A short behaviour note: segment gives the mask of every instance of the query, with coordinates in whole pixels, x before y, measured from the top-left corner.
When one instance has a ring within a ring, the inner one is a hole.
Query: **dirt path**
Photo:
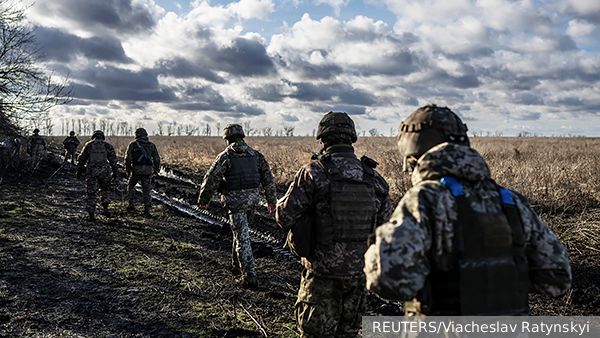
[[[113,217],[100,216],[96,223],[86,222],[83,202],[84,185],[67,173],[42,186],[34,182],[4,185],[0,189],[0,335],[15,336],[43,335],[126,336],[209,336],[214,337],[259,336],[263,333],[279,336],[294,336],[292,308],[298,283],[299,267],[288,259],[274,254],[266,246],[255,246],[260,283],[259,290],[245,290],[237,287],[230,271],[230,232],[199,223],[160,206],[155,208],[156,218],[151,220],[125,214],[123,202],[118,200],[112,205]]]

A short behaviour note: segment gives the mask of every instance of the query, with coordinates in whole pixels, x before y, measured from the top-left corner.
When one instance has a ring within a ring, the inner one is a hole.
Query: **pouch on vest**
[[[447,187],[455,199],[458,209],[458,219],[454,226],[454,237],[455,265],[450,271],[443,271],[433,268],[428,280],[428,293],[426,302],[431,314],[442,315],[491,315],[528,314],[528,299],[527,295],[529,287],[528,269],[522,223],[511,192],[506,189],[499,187],[501,211],[494,213],[482,213],[474,211],[470,205],[470,200],[464,195],[464,186],[453,177],[443,177],[440,182]]]
[[[103,141],[93,141],[93,142],[89,144],[90,149],[89,152],[89,158],[88,162],[91,164],[95,164],[96,165],[109,162],[108,161],[107,156],[107,151],[105,145]]]
[[[231,165],[230,169],[227,173],[219,189],[221,191],[233,191],[258,188],[261,183],[260,178],[260,174],[258,170],[258,161],[256,157],[250,154],[245,154],[241,156],[231,155],[229,157]]]
[[[362,242],[366,245],[369,235],[375,227],[377,210],[376,197],[373,180],[374,176],[373,169],[363,163],[363,180],[357,180],[344,177],[333,163],[330,157],[326,156],[319,160],[326,172],[330,180],[329,193],[331,216],[329,225],[320,221],[315,231],[317,245],[328,245],[334,242],[343,243]]]

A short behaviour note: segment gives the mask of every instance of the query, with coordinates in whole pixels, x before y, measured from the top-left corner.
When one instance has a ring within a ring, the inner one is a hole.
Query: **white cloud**
[[[319,5],[327,5],[332,7],[337,15],[339,15],[342,8],[348,4],[349,0],[314,0],[315,3]]]

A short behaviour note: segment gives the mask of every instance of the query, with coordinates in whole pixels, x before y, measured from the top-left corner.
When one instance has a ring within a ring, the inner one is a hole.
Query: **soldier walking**
[[[127,209],[130,213],[135,211],[134,201],[135,185],[140,181],[142,189],[144,208],[144,215],[151,218],[151,198],[150,194],[152,189],[152,175],[158,175],[160,168],[160,158],[155,144],[149,141],[147,131],[143,128],[138,128],[135,132],[135,140],[128,145],[125,160],[126,171],[128,176],[128,190],[127,194],[128,200],[128,205]]]
[[[244,140],[245,135],[241,126],[236,123],[225,126],[223,138],[227,140],[228,146],[216,159],[206,174],[199,193],[198,203],[201,208],[207,209],[213,194],[218,191],[222,194],[222,202],[227,209],[233,233],[232,254],[232,260],[233,270],[241,272],[241,277],[238,281],[243,287],[256,287],[258,283],[255,262],[252,252],[249,231],[249,216],[253,215],[254,211],[260,200],[260,186],[264,188],[269,213],[274,212],[276,200],[276,188],[270,168],[263,155],[249,146]]]
[[[562,243],[531,208],[524,196],[495,184],[485,161],[477,151],[470,147],[466,125],[449,108],[427,105],[416,110],[402,122],[398,145],[404,160],[404,170],[412,173],[412,187],[403,197],[390,220],[377,228],[375,242],[365,254],[365,271],[368,289],[387,299],[405,301],[406,314],[447,315],[525,315],[529,313],[528,291],[541,292],[555,297],[564,294],[571,286],[572,277],[568,254]]]
[[[81,179],[85,174],[87,198],[86,203],[89,220],[94,222],[98,189],[100,189],[101,195],[101,201],[104,215],[109,216],[110,190],[111,182],[117,175],[117,159],[113,146],[105,141],[105,134],[100,130],[95,130],[92,136],[92,139],[85,144],[77,160],[78,169],[77,173],[77,177]]]
[[[41,162],[46,156],[47,144],[46,140],[39,134],[40,130],[36,128],[33,131],[33,135],[29,137],[27,147],[27,154],[31,156],[32,164],[31,166],[32,170],[36,170],[39,166]]]
[[[352,144],[358,140],[353,120],[345,112],[328,112],[318,125],[317,138],[323,145],[323,149],[306,165],[300,169],[284,197],[277,202],[276,221],[282,229],[297,229],[296,235],[311,238],[311,247],[301,259],[304,267],[295,308],[295,315],[298,329],[302,337],[355,337],[361,326],[361,320],[366,308],[366,295],[363,256],[366,250],[369,236],[377,225],[387,221],[391,213],[392,207],[388,192],[389,186],[375,169],[377,163],[364,155],[360,160],[356,157]]]
[[[69,136],[64,139],[63,144],[64,150],[65,148],[64,162],[68,162],[70,160],[72,165],[76,165],[76,152],[78,147],[80,143],[79,139],[75,136],[75,132],[71,131]]]

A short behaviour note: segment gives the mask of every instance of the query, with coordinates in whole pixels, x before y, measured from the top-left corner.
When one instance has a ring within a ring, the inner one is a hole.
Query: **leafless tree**
[[[222,123],[218,122],[216,124],[216,135],[219,136],[220,136],[221,128],[221,124]]]
[[[204,130],[204,135],[207,136],[211,136],[212,131],[210,126],[207,122]]]
[[[294,132],[295,128],[294,126],[285,126],[283,127],[284,135],[287,137],[292,137],[294,136]]]
[[[48,116],[48,111],[54,106],[70,102],[70,89],[66,86],[67,80],[56,81],[52,73],[47,73],[39,64],[39,52],[31,27],[25,24],[25,8],[19,0],[0,0],[0,117],[7,119],[18,125],[30,118],[39,118],[43,119]]]
[[[377,129],[375,128],[373,128],[369,130],[369,133],[371,137],[374,137],[379,135],[379,133]]]
[[[272,136],[272,133],[273,131],[271,127],[264,127],[262,130],[263,137],[264,136],[268,137]]]
[[[159,121],[157,125],[158,129],[158,134],[159,136],[163,136],[164,134],[164,123],[163,121]]]

